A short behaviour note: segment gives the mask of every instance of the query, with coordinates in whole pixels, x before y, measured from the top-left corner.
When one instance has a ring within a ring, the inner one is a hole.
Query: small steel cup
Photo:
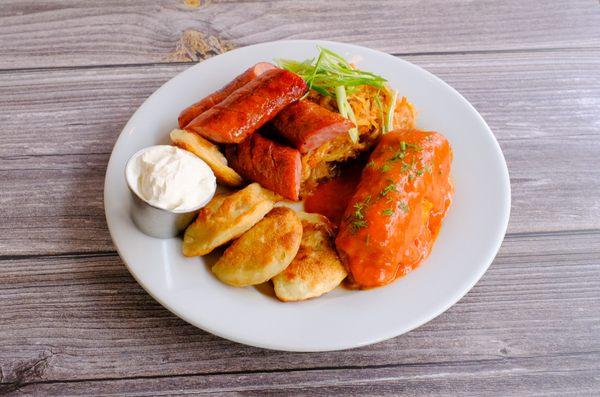
[[[131,208],[131,215],[134,222],[139,229],[144,233],[150,236],[160,238],[171,238],[176,236],[182,232],[194,220],[200,209],[206,205],[213,197],[216,189],[216,181],[212,194],[202,203],[193,209],[185,211],[168,210],[154,206],[139,196],[135,188],[131,186],[127,173],[131,161],[137,157],[143,150],[137,152],[129,159],[125,168],[125,178],[130,192],[133,198],[133,204]]]

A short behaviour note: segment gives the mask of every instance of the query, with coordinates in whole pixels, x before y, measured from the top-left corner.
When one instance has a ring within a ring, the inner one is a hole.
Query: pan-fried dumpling
[[[230,285],[240,287],[259,284],[267,281],[286,268],[297,254],[302,236],[302,223],[294,211],[286,207],[276,207],[266,217],[244,234],[230,246],[212,268],[213,273],[223,282]]]
[[[201,209],[196,220],[185,230],[182,249],[185,256],[198,256],[208,254],[214,249],[238,237],[248,230],[263,218],[273,208],[274,202],[279,199],[275,194],[263,188],[259,184],[254,183],[230,195],[216,195],[205,207]]]
[[[320,296],[336,288],[344,279],[347,275],[347,271],[341,262],[334,247],[334,235],[332,225],[323,215],[302,212],[298,214],[302,222],[303,231],[302,240],[297,255],[289,266],[282,272],[272,279],[276,296],[283,301],[298,301]]]

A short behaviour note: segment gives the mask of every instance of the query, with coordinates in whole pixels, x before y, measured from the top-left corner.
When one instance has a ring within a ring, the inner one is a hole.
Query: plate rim
[[[503,242],[508,228],[512,205],[512,191],[507,163],[497,139],[483,117],[465,97],[453,87],[434,74],[423,68],[401,58],[376,49],[349,43],[328,40],[308,39],[295,39],[291,40],[278,40],[263,42],[241,47],[196,63],[176,74],[166,81],[144,100],[131,115],[119,134],[111,150],[111,154],[106,167],[103,194],[103,200],[104,212],[111,240],[121,260],[138,284],[156,301],[166,309],[186,322],[204,331],[225,339],[238,343],[271,350],[295,352],[318,352],[347,350],[377,343],[405,334],[433,320],[460,301],[479,281],[487,271],[498,253]],[[115,161],[115,148],[125,136],[124,132],[129,129],[136,115],[147,103],[160,94],[171,81],[179,78],[190,69],[200,67],[204,62],[216,60],[222,55],[243,50],[249,51],[253,48],[277,43],[283,45],[288,44],[339,45],[364,51],[372,51],[417,70],[448,89],[472,112],[485,129],[487,133],[492,140],[496,154],[501,161],[505,195],[502,222],[495,235],[496,243],[494,247],[489,250],[486,256],[485,265],[480,267],[479,271],[468,285],[463,287],[450,298],[445,298],[446,303],[437,310],[414,321],[411,326],[400,329],[387,329],[376,336],[352,343],[335,346],[321,347],[310,349],[285,345],[273,344],[258,342],[246,337],[242,337],[200,323],[165,302],[153,293],[141,280],[124,257],[123,253],[116,240],[111,223],[107,201],[109,186],[109,172],[111,165]]]

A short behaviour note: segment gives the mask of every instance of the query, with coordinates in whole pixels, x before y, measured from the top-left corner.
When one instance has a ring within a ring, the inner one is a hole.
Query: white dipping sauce
[[[129,185],[140,197],[153,206],[164,209],[179,212],[194,210],[212,198],[216,189],[216,182],[215,175],[207,164],[192,153],[174,146],[166,145],[158,145],[140,151],[130,160],[127,166],[126,175]]]

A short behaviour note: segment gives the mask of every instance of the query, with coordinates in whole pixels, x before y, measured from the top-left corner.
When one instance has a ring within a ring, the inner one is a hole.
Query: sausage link
[[[352,122],[342,116],[312,102],[307,100],[301,100],[290,105],[283,110],[273,119],[272,124],[276,132],[283,137],[304,154],[318,147],[340,135],[346,133],[354,126]]]
[[[306,84],[301,77],[291,72],[281,69],[270,69],[231,94],[223,101],[198,116],[185,127],[186,130],[197,133],[212,141],[223,143],[237,143],[241,142],[270,120],[284,108],[301,97],[307,90]]]
[[[298,150],[276,143],[257,133],[238,145],[229,145],[226,149],[226,155],[229,165],[246,179],[254,181],[284,197],[295,201],[299,200],[301,167],[301,156]]]
[[[276,66],[267,62],[260,62],[245,71],[229,83],[220,89],[212,93],[206,97],[184,109],[180,114],[178,118],[179,127],[182,129],[190,122],[199,115],[227,98],[233,92],[251,81],[268,70],[276,68]]]

